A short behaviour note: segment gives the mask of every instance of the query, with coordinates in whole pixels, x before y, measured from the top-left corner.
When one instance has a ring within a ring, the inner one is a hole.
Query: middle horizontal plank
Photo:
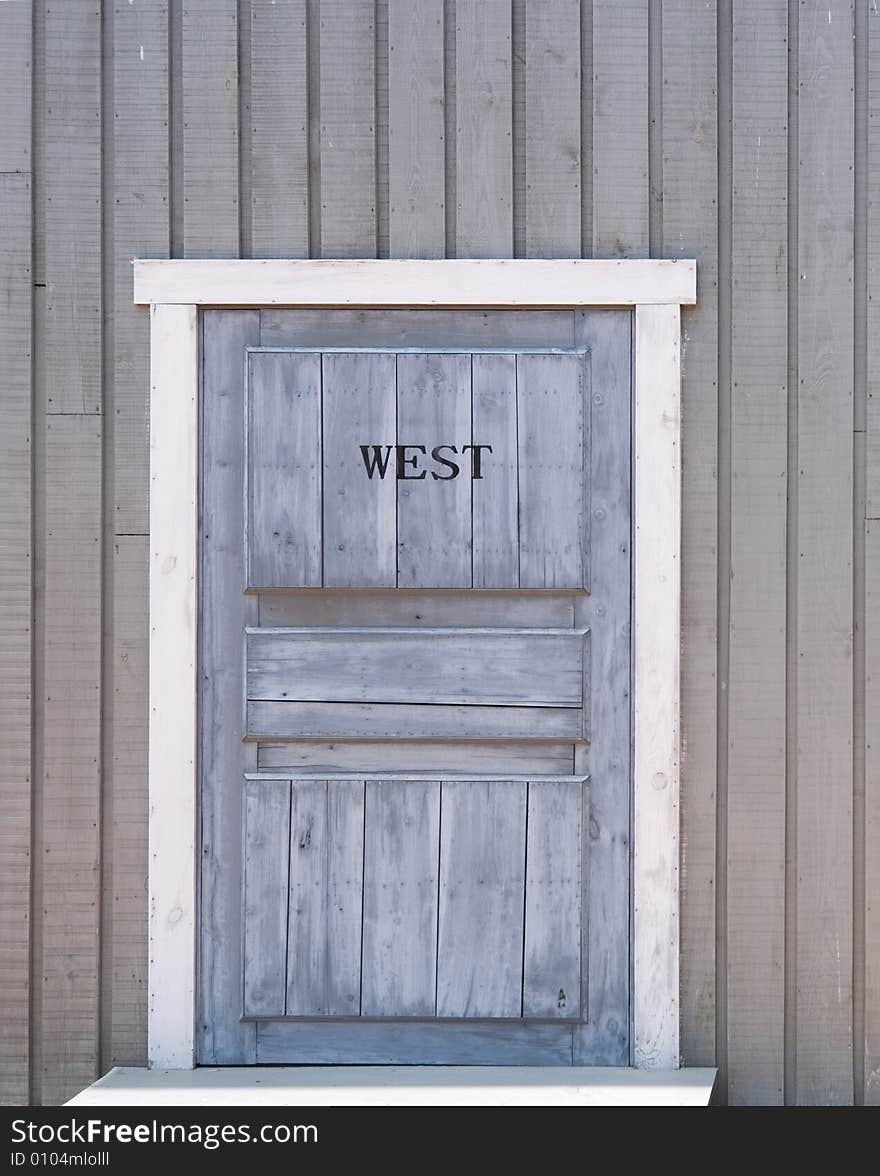
[[[353,629],[247,629],[246,635],[247,697],[251,701],[340,702],[557,707],[580,708],[583,704],[583,673],[586,630]]]

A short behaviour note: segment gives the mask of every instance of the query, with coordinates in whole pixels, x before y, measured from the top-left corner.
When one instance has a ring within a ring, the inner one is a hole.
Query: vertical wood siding
[[[722,1066],[721,1097],[739,1103],[880,1101],[880,903],[877,898],[880,821],[880,330],[880,15],[869,0],[214,0],[10,0],[0,5],[0,220],[0,642],[0,1102],[60,1102],[112,1064],[144,1062],[146,1008],[147,315],[130,304],[131,256],[697,256],[700,303],[684,315],[683,589],[682,1024],[685,1061]]]

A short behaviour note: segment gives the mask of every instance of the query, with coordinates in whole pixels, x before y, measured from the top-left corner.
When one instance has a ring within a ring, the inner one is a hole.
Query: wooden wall
[[[146,945],[147,315],[131,305],[130,257],[697,256],[700,305],[684,314],[684,403],[682,1000],[685,1061],[721,1065],[722,1095],[732,1102],[880,1102],[880,19],[871,0],[215,0],[13,0],[0,4],[0,626],[0,1102],[60,1102],[113,1064],[144,1062]]]

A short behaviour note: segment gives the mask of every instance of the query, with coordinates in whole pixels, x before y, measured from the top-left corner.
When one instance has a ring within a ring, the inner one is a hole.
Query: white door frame
[[[696,301],[696,262],[689,260],[433,260],[429,261],[141,260],[134,262],[134,302],[151,306],[149,773],[149,983],[148,1054],[151,1067],[189,1068],[194,1066],[196,1003],[197,628],[199,307],[516,308],[630,307],[635,309],[634,378],[633,608],[634,694],[633,1036],[635,1065],[646,1068],[676,1068],[679,1064],[679,695],[680,596],[680,307]]]

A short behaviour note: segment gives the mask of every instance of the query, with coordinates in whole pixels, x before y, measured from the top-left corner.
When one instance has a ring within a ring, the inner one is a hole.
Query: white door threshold
[[[163,1070],[118,1066],[65,1104],[71,1106],[475,1106],[708,1106],[717,1071],[713,1067],[650,1071],[610,1067],[350,1066],[256,1067],[202,1067],[192,1070]]]

